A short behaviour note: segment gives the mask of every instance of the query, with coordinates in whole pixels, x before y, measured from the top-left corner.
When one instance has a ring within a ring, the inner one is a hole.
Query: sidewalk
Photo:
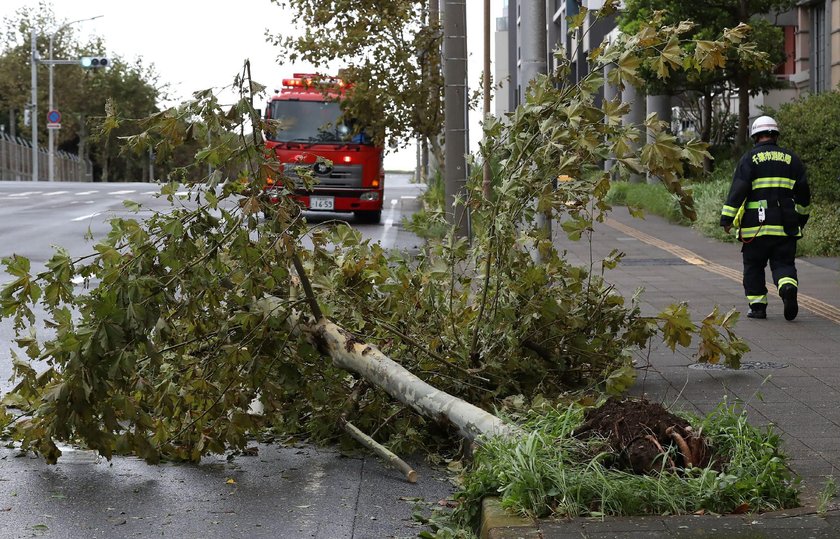
[[[645,289],[641,297],[643,314],[656,314],[669,304],[687,301],[694,320],[700,320],[717,305],[724,313],[735,306],[742,314],[735,331],[752,347],[739,371],[694,363],[693,349],[672,351],[658,342],[637,357],[638,379],[632,393],[660,402],[671,408],[706,415],[725,399],[743,404],[752,425],[772,425],[781,435],[794,472],[802,479],[802,509],[765,515],[610,518],[604,520],[540,521],[530,528],[486,529],[486,537],[543,537],[547,539],[586,538],[664,538],[668,537],[755,538],[840,537],[840,504],[832,503],[825,518],[816,515],[818,496],[830,474],[840,479],[840,273],[836,259],[797,260],[800,288],[798,317],[792,323],[784,320],[781,301],[770,282],[767,320],[746,319],[747,306],[741,283],[741,257],[738,245],[707,239],[690,228],[673,225],[654,215],[643,220],[631,218],[625,208],[616,208],[606,223],[597,224],[591,241],[572,242],[559,235],[558,242],[572,264],[590,265],[590,249],[595,271],[600,271],[600,261],[615,248],[627,254],[619,266],[605,275],[628,299],[639,286]]]

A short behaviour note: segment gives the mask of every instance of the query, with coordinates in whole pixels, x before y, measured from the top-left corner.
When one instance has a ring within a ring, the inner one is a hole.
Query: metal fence
[[[18,137],[13,138],[5,133],[0,133],[0,180],[11,181],[32,181],[32,146],[30,142]],[[92,162],[87,159],[80,159],[78,156],[57,150],[54,161],[55,169],[54,181],[77,181],[88,182],[92,181]],[[38,158],[39,180],[46,181],[49,176],[47,168],[48,164],[48,150],[39,147]]]

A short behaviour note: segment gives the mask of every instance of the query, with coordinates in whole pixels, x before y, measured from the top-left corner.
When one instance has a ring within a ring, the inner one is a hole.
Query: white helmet
[[[750,134],[751,138],[761,133],[770,132],[779,133],[779,128],[777,122],[772,117],[766,116],[760,116],[753,122]]]

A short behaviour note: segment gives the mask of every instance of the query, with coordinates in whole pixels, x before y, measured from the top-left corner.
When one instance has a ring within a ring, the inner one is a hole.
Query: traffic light
[[[81,57],[80,60],[80,64],[83,68],[87,69],[91,69],[104,68],[109,66],[109,62],[108,58],[102,57]]]

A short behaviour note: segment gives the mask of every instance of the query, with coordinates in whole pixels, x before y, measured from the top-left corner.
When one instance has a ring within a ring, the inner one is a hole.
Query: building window
[[[811,8],[810,18],[811,28],[811,39],[810,72],[811,88],[815,93],[823,91],[828,89],[828,80],[827,76],[829,71],[828,59],[829,35],[827,31],[826,11],[824,3],[818,3]]]
[[[784,26],[780,27],[783,33],[783,43],[785,55],[785,59],[776,69],[775,74],[784,78],[786,78],[795,73],[796,49],[796,26]]]

